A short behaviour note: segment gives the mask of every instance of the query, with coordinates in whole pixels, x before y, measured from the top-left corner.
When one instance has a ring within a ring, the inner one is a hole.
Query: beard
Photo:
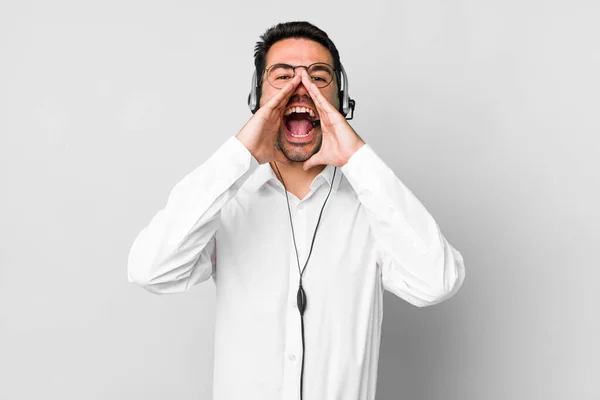
[[[290,161],[297,162],[303,162],[307,160],[319,151],[322,145],[322,134],[319,128],[315,128],[314,137],[316,139],[308,143],[296,143],[287,141],[283,125],[279,130],[278,134],[275,139],[275,147],[283,153]]]

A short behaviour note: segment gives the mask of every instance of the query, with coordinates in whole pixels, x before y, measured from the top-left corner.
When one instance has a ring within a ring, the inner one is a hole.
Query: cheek
[[[337,90],[333,89],[335,90],[330,90],[325,96],[328,101],[337,109],[339,109],[339,99]]]
[[[340,104],[339,98],[337,92],[334,94],[334,98],[332,102],[330,103],[337,109],[339,109],[340,105],[339,102]]]
[[[328,93],[324,93],[325,96],[330,103],[337,109],[339,109],[339,101],[338,90],[338,89],[337,85],[333,85],[333,84],[326,88]]]
[[[270,85],[266,85],[263,83],[261,90],[261,95],[259,101],[259,106],[262,106],[261,107],[267,102],[275,95],[274,90]]]

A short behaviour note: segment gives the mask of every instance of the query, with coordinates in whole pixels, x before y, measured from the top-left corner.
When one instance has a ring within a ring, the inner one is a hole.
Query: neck
[[[280,181],[282,180],[277,171],[278,168],[283,177],[284,185],[289,188],[303,187],[311,184],[315,177],[325,169],[326,165],[317,165],[306,171],[303,170],[303,162],[293,162],[289,165],[278,163],[276,168],[273,161],[269,163],[273,171]]]

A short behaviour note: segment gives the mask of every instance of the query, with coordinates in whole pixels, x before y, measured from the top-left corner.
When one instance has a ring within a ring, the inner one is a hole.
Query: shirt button
[[[293,354],[289,354],[288,357],[289,360],[293,362],[296,360],[296,356]]]

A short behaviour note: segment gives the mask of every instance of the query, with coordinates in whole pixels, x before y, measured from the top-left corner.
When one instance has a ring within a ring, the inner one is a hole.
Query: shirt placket
[[[290,247],[289,264],[290,272],[289,277],[288,308],[286,326],[286,341],[284,357],[284,375],[283,400],[295,400],[299,399],[300,376],[302,357],[302,342],[299,309],[298,311],[296,296],[299,284],[299,275],[298,260],[299,258],[301,272],[306,260],[306,219],[303,210],[305,203],[301,202],[294,205],[290,202],[295,237],[298,250],[298,259],[297,259],[290,227],[288,231]]]

